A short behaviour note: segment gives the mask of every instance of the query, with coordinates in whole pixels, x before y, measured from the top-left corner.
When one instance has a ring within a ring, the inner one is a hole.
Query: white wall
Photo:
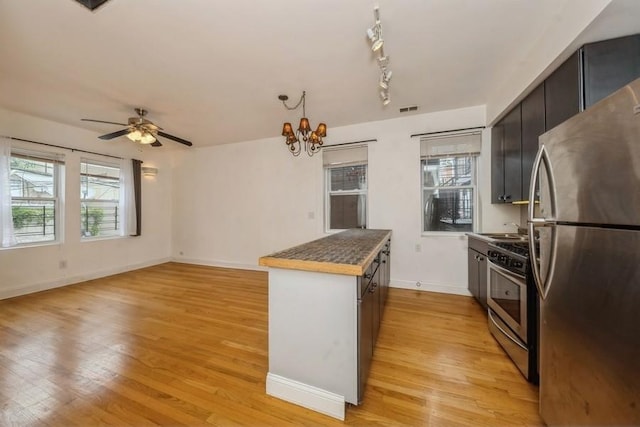
[[[0,249],[0,299],[77,282],[166,261],[170,258],[171,236],[170,232],[171,222],[171,169],[170,154],[166,151],[152,151],[152,147],[140,147],[121,139],[107,142],[99,140],[96,133],[5,110],[0,110],[0,135],[10,136],[107,154],[143,160],[145,166],[159,167],[159,174],[154,178],[142,178],[142,236],[80,242],[80,192],[79,165],[80,157],[86,154],[12,141],[12,145],[43,151],[59,152],[65,155],[66,178],[64,196],[66,206],[63,227],[63,242],[43,246]],[[66,261],[66,269],[59,264]]]
[[[288,153],[280,137],[190,150],[176,158],[173,185],[173,255],[177,260],[213,265],[257,268],[257,261],[260,256],[323,236],[323,176],[321,154],[310,158],[303,153],[296,159]],[[465,236],[421,236],[419,145],[418,138],[410,138],[411,134],[481,126],[485,124],[485,108],[481,106],[328,129],[326,141],[330,144],[375,139],[369,146],[369,228],[393,229],[392,244],[393,257],[391,274],[392,286],[416,288],[416,281],[421,283],[420,289],[467,294],[467,244]],[[490,205],[490,130],[484,130],[480,164],[481,220],[480,229],[492,231],[513,230],[502,224],[519,220],[519,208],[512,206]]]

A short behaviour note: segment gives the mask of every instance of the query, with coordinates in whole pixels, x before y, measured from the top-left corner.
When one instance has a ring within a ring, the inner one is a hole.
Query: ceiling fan
[[[90,119],[80,119],[84,121],[113,124],[127,127],[118,131],[99,136],[100,139],[107,140],[113,139],[125,135],[131,140],[143,144],[149,144],[153,147],[158,147],[163,146],[157,138],[159,136],[167,138],[187,146],[192,146],[191,142],[187,140],[162,132],[162,128],[156,125],[143,117],[147,114],[147,110],[140,108],[134,108],[138,117],[130,117],[127,124],[114,122]]]

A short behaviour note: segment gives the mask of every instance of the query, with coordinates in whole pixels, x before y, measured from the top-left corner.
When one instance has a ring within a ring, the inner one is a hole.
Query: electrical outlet
[[[419,282],[416,282],[416,286],[417,288],[421,287],[422,283],[421,285],[421,282],[417,281]]]
[[[67,261],[65,260],[60,260],[59,263],[59,268],[62,269],[66,269],[67,267]]]
[[[309,211],[308,214],[308,219],[315,219],[315,213],[313,211]]]
[[[421,244],[416,244],[415,247],[415,251],[417,252],[421,252]]]
[[[179,251],[179,255],[182,256],[184,255],[184,252],[183,251]]]

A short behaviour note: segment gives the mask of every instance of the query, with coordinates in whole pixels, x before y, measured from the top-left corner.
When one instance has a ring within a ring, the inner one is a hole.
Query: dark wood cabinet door
[[[504,202],[509,203],[522,199],[522,169],[521,146],[521,105],[519,104],[505,116],[504,121],[503,155],[504,157]]]
[[[503,121],[500,121],[493,126],[491,134],[491,203],[503,203],[504,189],[504,166],[503,149],[504,127]]]
[[[488,292],[488,266],[486,256],[486,254],[478,254],[478,299],[485,311],[485,313],[488,308],[487,298]]]
[[[529,198],[529,191],[532,169],[535,157],[537,153],[539,143],[538,139],[545,131],[545,112],[544,83],[542,83],[527,96],[521,103],[522,127],[522,196],[525,201]]]
[[[481,255],[473,249],[468,249],[468,289],[471,294],[480,302],[480,287],[479,279],[479,262],[478,257]],[[486,297],[486,291],[485,293],[485,299]]]
[[[551,74],[544,82],[545,102],[545,110],[546,130],[553,128],[579,112],[581,103],[580,72],[581,67],[580,58],[580,53],[576,52]]]
[[[585,108],[589,107],[600,100],[606,97],[640,76],[640,34],[588,44],[583,47],[584,91]]]

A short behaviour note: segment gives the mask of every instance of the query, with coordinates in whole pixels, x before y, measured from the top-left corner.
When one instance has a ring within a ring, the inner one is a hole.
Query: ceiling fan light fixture
[[[142,144],[149,145],[153,147],[161,147],[163,144],[158,141],[156,135],[172,140],[187,146],[193,146],[192,142],[164,132],[161,128],[143,117],[147,115],[147,110],[140,108],[134,108],[137,117],[129,117],[127,124],[93,119],[80,119],[83,121],[120,125],[126,128],[97,137],[104,140],[110,140],[121,136],[125,136],[132,141]]]
[[[129,139],[132,141],[137,142],[141,139],[142,135],[140,131],[136,129],[126,135],[128,139]]]
[[[139,143],[143,144],[144,145],[151,144],[156,141],[156,139],[153,134],[152,134],[149,132],[144,132],[141,137],[139,141]]]

